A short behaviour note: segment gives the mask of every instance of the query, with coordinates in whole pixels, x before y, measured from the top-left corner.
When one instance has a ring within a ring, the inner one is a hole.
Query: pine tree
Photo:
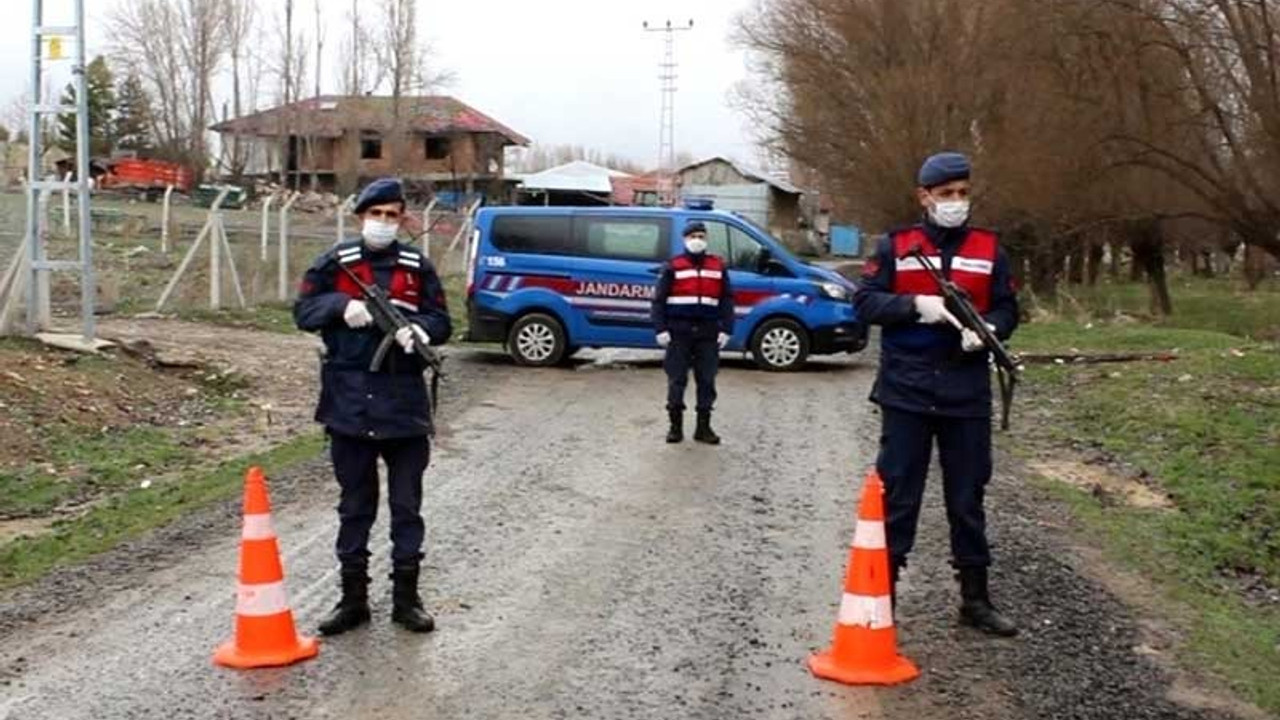
[[[90,156],[108,156],[113,148],[114,131],[113,124],[116,101],[113,76],[103,57],[99,56],[90,63],[87,71],[89,131],[90,135]],[[66,114],[58,117],[58,144],[67,152],[75,154],[77,136],[76,115]],[[61,101],[65,105],[74,105],[76,101],[75,84],[68,84]]]
[[[116,148],[144,154],[154,149],[152,130],[152,112],[150,100],[138,76],[132,72],[121,81],[117,90],[115,125],[115,134]]]

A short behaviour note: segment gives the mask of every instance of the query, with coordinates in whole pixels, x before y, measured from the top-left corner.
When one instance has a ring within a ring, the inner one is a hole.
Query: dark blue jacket
[[[859,315],[865,322],[882,325],[880,370],[870,398],[881,405],[907,411],[955,417],[991,417],[992,395],[988,353],[984,351],[969,353],[962,352],[959,332],[949,325],[921,326],[913,304],[913,296],[893,292],[896,259],[893,254],[892,232],[878,244],[875,256],[868,261],[854,300]],[[992,276],[991,306],[985,317],[1002,340],[1010,337],[1018,325],[1019,315],[1016,294],[1012,286],[1009,263],[1003,249],[998,249]],[[952,259],[968,231],[967,227],[949,231],[927,221],[922,227],[942,254],[944,274],[949,274]]]
[[[695,305],[683,308],[678,312],[672,312],[667,304],[674,280],[674,272],[670,261],[664,265],[659,277],[652,306],[652,315],[655,334],[669,332],[674,335],[691,336],[702,339],[715,339],[720,332],[732,335],[735,321],[735,307],[727,262],[722,281],[722,291],[718,307]],[[701,266],[706,257],[706,253],[697,255],[685,252],[685,256],[696,266]]]
[[[323,254],[306,273],[293,312],[299,329],[321,333],[326,352],[321,375],[321,393],[315,419],[336,434],[377,439],[429,436],[431,424],[423,362],[419,356],[406,354],[398,343],[394,343],[378,373],[368,369],[384,333],[374,325],[358,330],[347,327],[343,313],[351,297],[337,289],[337,278],[342,271],[337,262],[337,252],[361,247],[362,257],[370,263],[379,286],[389,288],[392,270],[405,259],[417,257],[420,298],[418,312],[399,308],[406,317],[426,330],[433,346],[445,343],[453,332],[443,289],[432,263],[411,247],[396,243],[377,254],[355,241],[342,244]]]

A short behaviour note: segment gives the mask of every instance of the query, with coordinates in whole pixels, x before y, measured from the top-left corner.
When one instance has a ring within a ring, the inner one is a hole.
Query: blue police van
[[[663,263],[683,251],[682,229],[694,219],[707,225],[708,251],[723,258],[728,265],[738,320],[726,351],[749,351],[759,367],[776,372],[801,368],[810,355],[861,351],[867,343],[866,326],[858,320],[852,301],[855,284],[838,273],[799,261],[776,239],[741,215],[714,210],[708,202],[687,202],[683,208],[587,207],[494,207],[480,209],[467,252],[469,341],[502,343],[519,365],[554,366],[584,347],[658,348],[651,320],[651,303]]]

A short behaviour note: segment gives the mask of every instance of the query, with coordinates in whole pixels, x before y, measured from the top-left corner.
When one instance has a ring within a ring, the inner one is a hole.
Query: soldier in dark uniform
[[[298,328],[321,333],[326,348],[316,420],[325,426],[330,442],[333,466],[341,489],[336,553],[341,566],[341,600],[320,625],[321,634],[331,635],[347,631],[369,621],[368,586],[369,533],[377,515],[379,490],[377,461],[380,456],[387,466],[387,488],[392,540],[393,621],[417,633],[433,630],[435,621],[425,611],[417,589],[425,526],[421,514],[423,475],[429,463],[431,422],[423,359],[414,352],[412,332],[432,346],[445,343],[453,332],[442,287],[432,263],[411,245],[398,243],[396,237],[408,221],[402,186],[397,179],[381,179],[370,184],[359,196],[355,210],[362,222],[361,238],[341,244],[322,255],[306,273],[293,313]],[[397,348],[386,355],[382,367],[370,372],[370,363],[385,334],[376,326],[359,286],[339,266],[352,270],[365,284],[381,286],[413,325],[396,333]]]
[[[697,384],[697,423],[694,440],[709,444],[718,444],[722,441],[711,428],[711,415],[717,395],[715,383],[720,353],[732,335],[735,318],[733,297],[727,268],[721,258],[707,253],[707,231],[703,222],[688,223],[683,235],[685,252],[665,265],[659,279],[652,307],[652,315],[659,345],[666,349],[664,366],[668,379],[667,407],[670,424],[667,443],[680,443],[683,439],[684,396],[691,367]]]
[[[970,163],[963,154],[945,152],[929,158],[919,172],[917,195],[926,215],[922,224],[888,234],[866,266],[855,302],[863,320],[883,326],[880,368],[871,399],[882,407],[883,429],[877,468],[886,486],[887,532],[894,583],[913,546],[933,442],[938,444],[953,561],[961,591],[960,621],[988,633],[1004,636],[1016,635],[1017,627],[994,608],[988,595],[988,569],[991,559],[986,532],[984,492],[992,473],[991,440],[992,396],[988,352],[976,334],[964,329],[947,308],[936,282],[909,252],[918,245],[943,273],[967,291],[973,303],[999,338],[1009,338],[1018,324],[1018,308],[1007,259],[995,233],[970,226]]]

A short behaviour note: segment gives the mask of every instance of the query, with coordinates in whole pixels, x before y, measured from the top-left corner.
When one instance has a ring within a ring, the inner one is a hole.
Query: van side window
[[[588,215],[576,217],[575,231],[579,253],[589,257],[625,260],[658,261],[666,259],[669,242],[669,223],[657,218],[632,218]]]
[[[494,219],[492,233],[492,242],[499,251],[514,253],[571,255],[577,254],[574,239],[571,233],[571,218],[567,216],[511,216],[498,216]]]
[[[723,222],[713,221],[706,221],[708,246],[708,252],[720,256],[731,269],[757,273],[761,270],[758,264],[763,248],[755,239],[738,228]]]

